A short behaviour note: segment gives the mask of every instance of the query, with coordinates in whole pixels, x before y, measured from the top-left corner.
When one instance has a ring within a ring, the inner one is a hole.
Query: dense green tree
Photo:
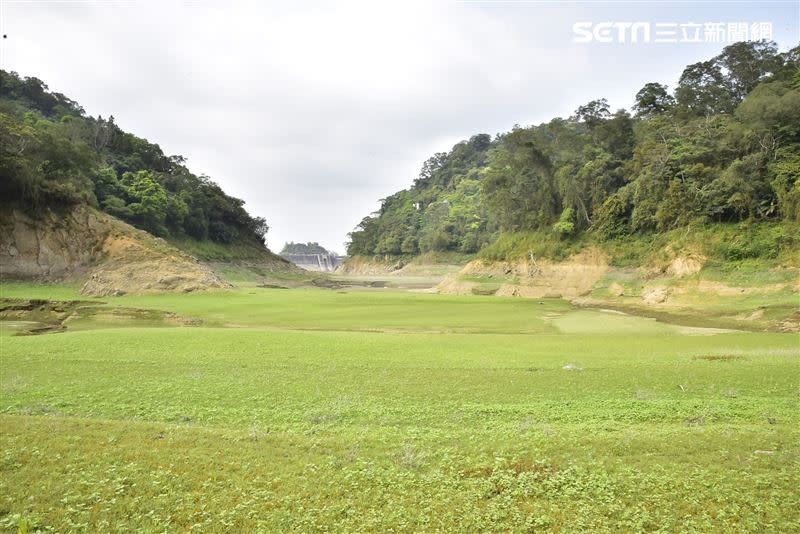
[[[719,64],[713,60],[688,65],[682,74],[675,92],[676,102],[681,111],[688,114],[699,116],[707,116],[722,113],[730,113],[734,107],[734,102],[732,92],[726,81]]]
[[[637,117],[642,118],[646,118],[669,111],[675,106],[675,98],[669,93],[666,85],[651,82],[646,84],[643,88],[638,91],[635,97],[634,111]]]
[[[492,241],[500,231],[548,230],[566,239],[586,230],[610,240],[634,233],[663,231],[701,221],[755,221],[778,218],[800,222],[800,46],[780,54],[773,42],[736,42],[711,59],[686,67],[673,94],[659,83],[647,83],[636,95],[633,118],[625,109],[612,113],[605,99],[597,99],[579,107],[570,119],[558,118],[537,126],[519,127],[497,137],[477,136],[427,160],[412,188],[385,198],[378,212],[364,219],[351,236],[349,254],[413,254],[434,250],[475,252]]]
[[[489,211],[495,218],[502,229],[512,231],[527,230],[551,224],[560,208],[556,192],[552,161],[534,144],[530,130],[518,128],[505,136],[502,144],[492,151],[482,184],[484,197]]]
[[[46,85],[36,78],[21,78],[15,73],[0,70],[0,190],[3,204],[13,204],[26,209],[58,208],[75,203],[89,203],[144,229],[166,237],[208,239],[226,243],[240,242],[259,246],[263,244],[268,227],[264,219],[250,216],[243,207],[243,202],[228,196],[207,177],[194,175],[185,166],[185,159],[180,156],[166,156],[159,146],[122,130],[111,115],[108,119],[86,116],[82,108],[61,94],[50,92]]]
[[[778,149],[773,160],[767,165],[771,179],[771,185],[775,192],[777,198],[779,209],[785,219],[800,223],[800,145],[792,145]]]
[[[401,191],[382,200],[378,212],[363,219],[359,225],[350,235],[348,254],[377,255],[414,254],[435,251],[453,251],[474,252],[491,240],[492,230],[487,220],[480,189],[480,169],[485,167],[488,153],[493,145],[492,139],[487,134],[480,134],[457,144],[448,152],[438,153],[424,162],[418,178],[410,189]]]
[[[574,214],[572,208],[569,207],[564,209],[560,216],[558,221],[553,226],[553,231],[558,235],[564,237],[573,235],[576,229],[574,221]]]
[[[762,81],[768,76],[776,72],[782,65],[783,61],[774,42],[763,41],[740,41],[727,46],[715,60],[725,71],[727,84],[733,96],[734,102],[740,102]]]
[[[127,206],[133,214],[134,221],[138,223],[141,227],[157,235],[165,235],[167,232],[164,224],[166,220],[169,200],[166,190],[156,180],[152,172],[148,171],[139,171],[135,173],[127,172],[123,175],[121,180],[128,198]]]
[[[573,116],[573,119],[584,123],[591,129],[600,124],[610,115],[609,106],[607,101],[604,97],[600,99],[594,100],[578,107]]]

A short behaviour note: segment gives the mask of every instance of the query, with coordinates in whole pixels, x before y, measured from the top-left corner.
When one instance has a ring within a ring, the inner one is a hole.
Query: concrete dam
[[[344,258],[331,253],[325,254],[280,254],[283,258],[306,270],[322,272],[331,272],[343,262]]]

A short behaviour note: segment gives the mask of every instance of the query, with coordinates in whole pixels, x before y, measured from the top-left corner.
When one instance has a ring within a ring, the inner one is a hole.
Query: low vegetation
[[[765,271],[775,267],[800,266],[800,242],[797,237],[800,233],[800,225],[783,222],[695,224],[686,227],[653,234],[636,234],[611,240],[595,240],[585,234],[565,239],[544,230],[500,234],[497,240],[480,251],[478,258],[497,261],[521,259],[531,256],[560,261],[579,252],[591,244],[599,247],[608,254],[611,264],[619,267],[649,265],[672,260],[676,256],[687,254],[701,255],[712,266],[734,271],[743,269],[749,264]]]
[[[797,338],[792,334],[729,332],[692,328],[606,311],[576,309],[566,301],[434,295],[382,290],[265,289],[249,286],[225,292],[147,295],[88,300],[66,286],[3,284],[2,295],[22,308],[32,300],[43,315],[84,310],[62,333],[18,336],[20,315],[1,321],[0,524],[4,530],[37,531],[466,531],[792,531],[800,527],[795,491],[800,482],[796,400]]]

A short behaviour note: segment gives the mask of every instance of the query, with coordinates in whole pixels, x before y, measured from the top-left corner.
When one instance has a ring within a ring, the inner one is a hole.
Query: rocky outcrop
[[[675,277],[684,277],[693,275],[699,272],[702,268],[706,261],[705,257],[701,255],[687,255],[685,256],[676,256],[670,263],[666,270],[667,273]]]
[[[103,239],[111,231],[103,215],[84,207],[80,207],[61,214],[49,211],[42,216],[35,218],[19,210],[6,211],[0,214],[0,272],[4,278],[13,278],[43,280],[68,279],[81,276],[99,260]]]
[[[336,272],[342,275],[358,276],[373,275],[384,275],[391,272],[390,265],[387,263],[378,262],[361,256],[351,256],[343,263],[337,267]]]
[[[476,260],[469,263],[458,273],[450,275],[441,282],[437,288],[440,293],[462,294],[474,294],[479,291],[482,285],[498,285],[493,294],[500,296],[516,296],[534,298],[552,297],[567,298],[574,298],[590,292],[608,270],[607,256],[597,248],[590,247],[560,263],[544,259],[529,258],[512,262],[490,262],[482,260]]]
[[[169,291],[180,291],[184,292],[229,286],[194,257],[179,250],[160,239],[86,206],[78,206],[61,212],[49,211],[35,217],[18,210],[11,210],[0,213],[0,274],[4,280],[17,279],[48,281],[84,281],[81,292],[87,295],[113,295]]]

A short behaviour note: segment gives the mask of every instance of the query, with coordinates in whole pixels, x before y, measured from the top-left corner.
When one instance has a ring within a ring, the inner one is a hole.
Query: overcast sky
[[[634,93],[649,80],[673,85],[686,64],[713,57],[725,44],[712,42],[688,43],[575,43],[574,22],[643,22],[656,23],[770,22],[775,39],[783,50],[800,42],[800,2],[623,2],[392,2],[200,1],[183,2],[49,1],[0,1],[0,68],[43,79],[51,88],[79,102],[90,115],[112,115],[122,128],[159,144],[167,154],[184,154],[193,173],[210,175],[228,193],[245,200],[249,213],[266,217],[271,227],[268,237],[270,247],[279,251],[285,241],[316,241],[341,253],[349,231],[366,215],[378,208],[379,199],[410,185],[425,158],[479,132],[496,133],[570,114],[580,103],[606,96],[614,108],[631,106]]]

